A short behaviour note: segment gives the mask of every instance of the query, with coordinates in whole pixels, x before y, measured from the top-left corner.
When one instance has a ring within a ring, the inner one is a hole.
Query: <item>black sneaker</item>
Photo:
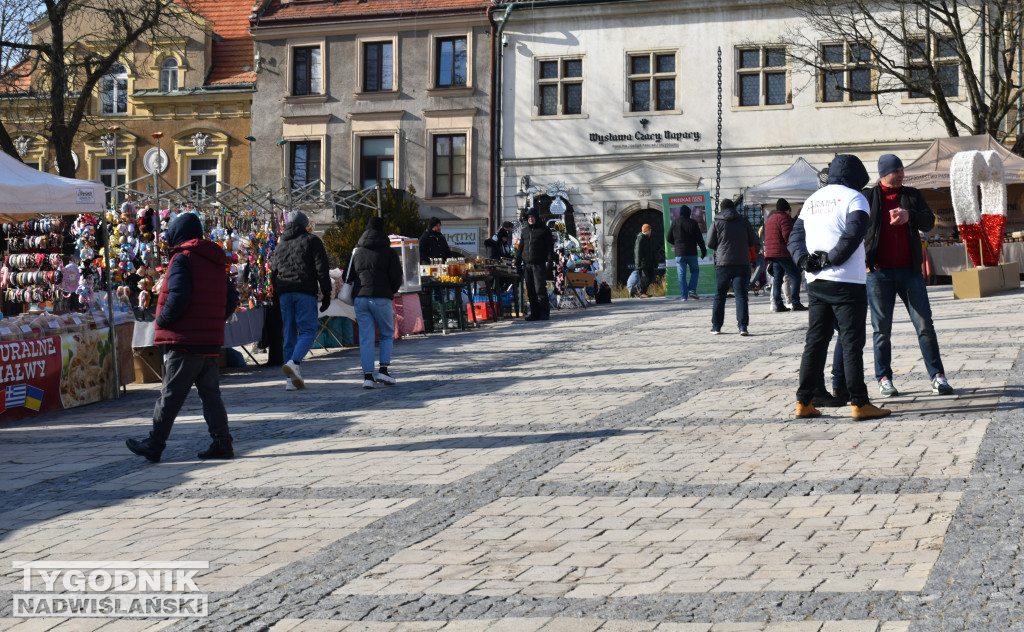
[[[226,439],[218,438],[220,439],[214,439],[210,446],[207,450],[198,453],[197,456],[200,459],[233,459],[234,457],[232,442],[230,438]]]
[[[792,311],[808,311],[808,308],[802,304],[798,303],[794,303],[792,307]]]
[[[151,438],[147,438],[142,440],[130,439],[126,439],[126,445],[130,451],[137,455],[142,456],[151,462],[156,463],[160,462],[163,448],[157,448]]]

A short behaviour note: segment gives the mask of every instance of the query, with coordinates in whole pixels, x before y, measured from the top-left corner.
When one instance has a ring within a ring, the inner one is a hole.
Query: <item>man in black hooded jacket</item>
[[[891,410],[878,408],[870,403],[864,379],[863,354],[867,308],[865,252],[863,240],[868,228],[868,201],[860,191],[868,181],[868,174],[861,161],[854,155],[839,155],[830,163],[828,185],[818,190],[805,201],[800,217],[795,222],[789,238],[788,249],[797,265],[806,273],[809,323],[800,367],[796,411],[796,417],[815,417],[821,414],[811,401],[821,382],[832,331],[837,322],[842,344],[845,376],[854,419],[877,418],[890,414]]]
[[[554,252],[554,238],[549,228],[540,221],[539,213],[534,207],[525,213],[527,223],[523,228],[520,240],[520,249],[519,258],[523,264],[523,272],[531,314],[524,319],[529,321],[546,320],[550,319],[550,305],[547,293],[547,264],[553,260]]]
[[[441,220],[436,217],[431,217],[428,221],[428,229],[419,237],[420,253],[420,259],[421,263],[427,264],[433,259],[440,259],[443,263],[453,256],[445,236],[441,231]]]

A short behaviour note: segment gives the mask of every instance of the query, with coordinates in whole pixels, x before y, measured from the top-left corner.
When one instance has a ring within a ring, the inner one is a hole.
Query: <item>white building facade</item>
[[[516,197],[525,176],[542,192],[549,183],[565,182],[575,211],[600,217],[597,239],[604,259],[600,280],[623,283],[621,259],[631,257],[633,240],[642,223],[660,224],[663,194],[719,190],[720,198],[730,198],[785,171],[800,156],[819,169],[840,152],[858,155],[873,176],[879,155],[895,152],[908,164],[935,138],[948,135],[931,102],[906,93],[882,95],[888,110],[899,109],[904,115],[881,115],[875,96],[851,98],[851,93],[826,89],[823,78],[810,69],[793,63],[781,38],[801,26],[802,20],[781,2],[626,0],[602,2],[537,2],[504,4],[497,13],[503,42],[499,63],[500,111],[495,113],[501,124],[497,166],[502,219],[517,219],[523,212],[522,197]],[[836,55],[846,86],[877,80],[873,70],[857,63],[858,52],[842,42],[820,41],[823,54]],[[721,128],[721,175],[716,178],[718,124]],[[721,119],[718,112],[719,52],[721,48]],[[954,100],[954,107],[967,106],[965,100]],[[948,76],[959,82],[956,68]]]

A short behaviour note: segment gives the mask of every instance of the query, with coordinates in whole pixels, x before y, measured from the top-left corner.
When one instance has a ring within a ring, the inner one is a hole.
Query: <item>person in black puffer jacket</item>
[[[725,303],[728,290],[731,285],[735,296],[738,329],[741,336],[748,335],[749,313],[747,295],[750,275],[751,249],[759,250],[760,242],[750,223],[738,213],[733,202],[727,198],[720,202],[719,212],[715,217],[708,234],[707,247],[715,250],[716,293],[713,308],[711,334],[719,334],[724,321]]]
[[[322,296],[320,311],[326,311],[331,301],[331,284],[326,250],[321,240],[308,232],[309,222],[305,214],[296,211],[287,224],[272,257],[271,281],[274,294],[280,304],[283,324],[283,354],[286,361],[282,369],[288,379],[285,390],[295,390],[304,388],[304,383],[299,364],[313,345],[318,328],[317,301],[318,289]]]
[[[372,217],[356,245],[349,270],[345,270],[346,280],[353,283],[353,291],[359,336],[361,363],[364,377],[363,388],[372,389],[378,383],[393,385],[397,382],[389,373],[394,337],[394,321],[393,296],[400,289],[403,279],[402,266],[397,254],[392,248],[381,217]],[[380,355],[378,372],[373,371],[375,329],[380,331]]]
[[[435,217],[431,217],[428,221],[428,229],[419,237],[420,249],[420,257],[421,263],[427,264],[433,259],[440,259],[443,263],[453,256],[445,236],[441,231],[441,220]]]
[[[519,258],[522,263],[523,275],[530,307],[530,315],[524,319],[528,321],[548,320],[550,316],[550,304],[547,293],[547,267],[554,257],[554,238],[550,230],[539,218],[539,212],[532,207],[526,214],[527,224],[523,227],[520,239],[520,249]]]

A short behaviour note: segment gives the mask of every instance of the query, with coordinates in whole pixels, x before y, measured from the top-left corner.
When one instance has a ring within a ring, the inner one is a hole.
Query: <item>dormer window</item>
[[[178,72],[179,66],[177,61],[174,57],[169,57],[162,62],[160,76],[160,91],[165,93],[178,91]]]

